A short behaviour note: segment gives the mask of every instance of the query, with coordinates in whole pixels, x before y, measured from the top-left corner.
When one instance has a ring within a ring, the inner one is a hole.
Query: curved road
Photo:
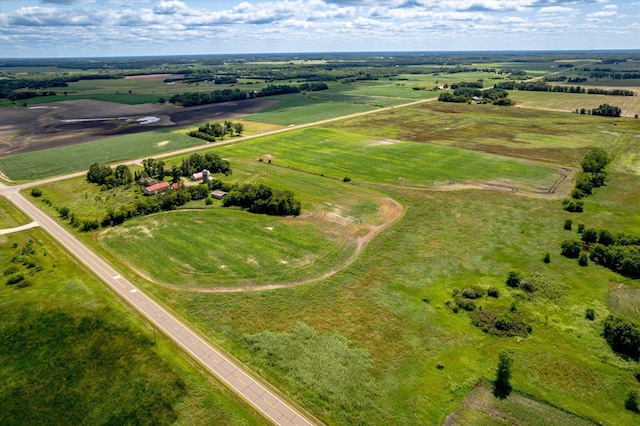
[[[83,263],[110,287],[163,331],[168,336],[216,376],[277,425],[300,425],[309,426],[313,424],[286,402],[269,390],[202,339],[193,331],[179,320],[166,311],[119,274],[95,253],[70,234],[59,224],[36,207],[19,193],[19,187],[8,188],[0,182],[0,193],[31,217],[65,247],[69,252]]]

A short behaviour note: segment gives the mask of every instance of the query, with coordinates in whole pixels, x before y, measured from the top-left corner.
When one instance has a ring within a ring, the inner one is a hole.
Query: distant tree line
[[[69,82],[76,82],[82,80],[109,79],[121,78],[124,76],[117,74],[88,74],[84,75],[56,76],[38,75],[34,76],[0,79],[0,98],[6,98],[12,100],[9,96],[20,96],[21,90],[25,88],[27,93],[35,93],[34,90],[56,87],[67,87]],[[48,96],[45,94],[39,94],[35,96]],[[55,93],[50,91],[40,93]],[[18,98],[22,100],[27,98]]]
[[[239,122],[234,123],[229,121],[224,121],[224,123],[207,123],[199,127],[197,131],[189,131],[188,136],[199,138],[213,143],[218,138],[223,138],[227,135],[233,136],[234,135],[241,136],[244,130],[244,125]]]
[[[238,206],[254,213],[280,216],[299,215],[301,211],[301,203],[296,199],[291,191],[277,191],[263,184],[256,185],[250,184],[234,185],[223,199],[222,203],[224,207]]]
[[[13,102],[42,96],[55,96],[58,94],[54,91],[44,91],[40,92],[28,91],[15,91],[7,95],[6,98]]]
[[[594,88],[586,89],[579,86],[563,86],[551,85],[544,81],[517,82],[515,81],[507,81],[503,82],[495,83],[494,87],[509,90],[532,91],[553,92],[591,94],[597,94],[617,96],[635,96],[634,92],[630,90],[618,89],[606,89]]]

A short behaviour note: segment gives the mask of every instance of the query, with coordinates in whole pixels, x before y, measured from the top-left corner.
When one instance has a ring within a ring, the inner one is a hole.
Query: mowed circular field
[[[130,268],[156,284],[187,290],[201,290],[227,288],[247,288],[278,284],[289,284],[322,276],[343,265],[356,250],[358,240],[345,238],[345,224],[314,215],[284,218],[253,214],[239,210],[219,209],[213,210],[183,210],[161,213],[128,221],[124,225],[108,229],[98,237],[98,242],[114,256],[125,261]]]

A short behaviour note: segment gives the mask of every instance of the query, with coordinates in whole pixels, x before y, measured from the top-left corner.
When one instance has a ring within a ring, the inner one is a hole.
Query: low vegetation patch
[[[244,341],[254,355],[261,368],[274,370],[286,386],[290,386],[291,379],[300,382],[320,414],[330,412],[339,407],[342,418],[335,420],[345,424],[358,424],[364,419],[358,414],[364,411],[374,412],[381,409],[374,404],[372,399],[378,392],[372,373],[373,363],[370,355],[366,349],[353,348],[353,344],[347,338],[335,333],[329,334],[321,333],[305,324],[299,323],[289,332],[275,332],[267,331],[245,336]]]

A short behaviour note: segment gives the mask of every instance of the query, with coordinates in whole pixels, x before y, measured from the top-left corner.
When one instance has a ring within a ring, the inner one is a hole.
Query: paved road
[[[309,426],[313,424],[279,397],[275,395],[206,342],[182,322],[166,311],[119,274],[97,255],[69,233],[60,225],[36,207],[21,195],[16,187],[10,188],[0,184],[0,192],[32,218],[108,285],[162,330],[192,356],[198,360],[215,375],[276,424],[281,425],[302,425]]]

